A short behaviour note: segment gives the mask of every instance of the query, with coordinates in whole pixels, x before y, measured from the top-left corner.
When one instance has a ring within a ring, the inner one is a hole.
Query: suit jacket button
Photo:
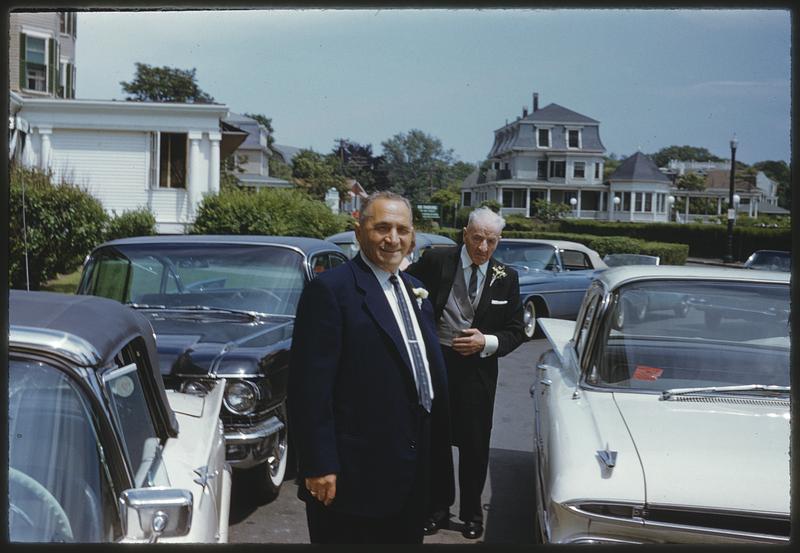
[[[410,444],[410,448],[413,450],[417,449],[416,448],[416,443],[415,441],[411,441]]]

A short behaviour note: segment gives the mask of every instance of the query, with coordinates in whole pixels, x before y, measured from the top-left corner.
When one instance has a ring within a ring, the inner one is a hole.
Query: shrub
[[[138,236],[147,236],[156,234],[156,223],[155,216],[147,208],[141,208],[131,211],[125,211],[119,215],[114,212],[114,216],[109,222],[106,232],[105,240]]]
[[[313,199],[304,192],[294,189],[272,189],[266,188],[254,193],[232,190],[224,194],[205,197],[198,209],[197,217],[190,231],[193,234],[231,234],[301,236],[321,238],[344,230],[348,224],[348,218],[335,215],[323,202]]]
[[[57,184],[52,183],[52,174],[35,169],[28,169],[12,164],[10,169],[9,216],[9,287],[20,289],[26,288],[26,275],[25,252],[27,243],[28,271],[31,289],[36,290],[58,274],[71,273],[80,267],[85,257],[91,249],[102,241],[108,217],[99,201],[88,193],[64,181]],[[23,232],[23,186],[24,188],[25,228]]]

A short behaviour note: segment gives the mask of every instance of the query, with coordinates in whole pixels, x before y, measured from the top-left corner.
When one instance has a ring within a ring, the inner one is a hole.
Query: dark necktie
[[[471,266],[471,273],[468,286],[468,294],[470,303],[473,303],[477,293],[477,285],[478,269],[478,265],[473,263]]]
[[[400,284],[396,275],[392,275],[389,279],[393,286],[396,299],[399,306],[406,332],[407,337],[412,355],[412,365],[415,375],[418,395],[420,403],[428,413],[431,409],[431,400],[428,376],[425,370],[424,362],[422,355],[405,298],[400,288]]]

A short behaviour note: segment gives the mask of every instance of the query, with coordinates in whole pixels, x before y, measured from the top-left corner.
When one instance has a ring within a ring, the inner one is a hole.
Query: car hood
[[[288,349],[293,328],[293,316],[268,316],[254,320],[249,317],[225,314],[191,313],[158,310],[145,312],[155,331],[161,375],[190,375],[263,374],[271,357]]]
[[[754,512],[789,513],[790,485],[789,479],[790,415],[788,406],[773,400],[747,400],[723,397],[706,400],[685,401],[677,400],[662,401],[658,395],[646,394],[614,393],[615,400],[628,428],[641,460],[646,484],[646,502],[651,505],[673,505]]]

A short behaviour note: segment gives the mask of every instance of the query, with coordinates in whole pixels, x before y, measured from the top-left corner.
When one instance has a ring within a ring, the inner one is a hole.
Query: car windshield
[[[52,366],[38,362],[10,359],[8,376],[8,425],[9,497],[8,524],[10,541],[19,542],[96,542],[113,541],[117,517],[112,492],[105,475],[101,453],[102,449],[94,425],[90,407],[79,389],[68,377]]]
[[[788,272],[791,270],[790,265],[790,256],[780,252],[756,252],[748,262],[747,266],[752,269],[756,269],[778,271]]]
[[[530,269],[540,269],[553,270],[557,264],[555,253],[555,248],[547,244],[541,244],[517,242],[510,242],[500,241],[494,254],[494,257],[503,263]]]
[[[623,286],[614,297],[602,327],[596,364],[589,378],[590,383],[600,386],[656,391],[678,388],[748,385],[789,386],[789,285],[699,281],[649,281]]]
[[[205,307],[234,309],[281,315],[294,315],[304,283],[303,258],[297,251],[279,246],[226,244],[150,243],[103,248],[92,257],[86,267],[81,285],[82,292],[111,298],[121,302],[156,308]]]

